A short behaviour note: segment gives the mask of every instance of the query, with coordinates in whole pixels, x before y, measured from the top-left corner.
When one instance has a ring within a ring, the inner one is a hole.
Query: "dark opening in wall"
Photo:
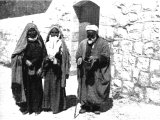
[[[77,3],[73,6],[78,18],[79,22],[79,42],[84,39],[86,38],[86,34],[85,27],[89,24],[94,24],[98,26],[99,26],[99,17],[100,7],[96,4],[94,2],[87,0],[83,0],[85,1],[81,1]]]

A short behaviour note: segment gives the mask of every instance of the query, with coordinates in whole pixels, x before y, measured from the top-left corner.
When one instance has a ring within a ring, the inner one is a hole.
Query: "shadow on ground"
[[[105,112],[109,110],[113,107],[113,99],[112,98],[108,98],[108,100],[103,103],[102,104],[100,108],[101,113],[102,112]],[[68,96],[67,97],[67,109],[71,107],[76,106],[76,105],[78,101],[78,100],[75,95],[70,95]]]
[[[70,95],[66,97],[67,107],[68,110],[70,107],[76,106],[77,102],[78,101],[76,96],[74,95]]]
[[[99,111],[104,112],[105,112],[109,110],[113,107],[113,99],[112,98],[108,98],[108,100],[102,104],[100,108],[102,109]]]

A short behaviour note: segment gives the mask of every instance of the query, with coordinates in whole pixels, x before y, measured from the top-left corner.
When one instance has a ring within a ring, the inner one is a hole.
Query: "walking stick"
[[[78,103],[79,102],[81,102],[81,97],[82,91],[81,93],[82,87],[82,78],[81,80],[82,76],[81,74],[82,70],[81,72],[82,66],[82,65],[78,66],[77,67],[77,79],[79,76],[80,80],[80,88],[77,89],[79,89],[77,96],[78,99],[78,95],[79,93],[79,100],[76,100],[76,104],[74,114],[74,120],[79,114],[76,116],[77,109]]]

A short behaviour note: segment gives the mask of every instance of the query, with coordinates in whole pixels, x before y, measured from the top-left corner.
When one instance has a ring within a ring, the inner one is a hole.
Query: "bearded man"
[[[103,109],[103,108],[109,97],[110,87],[110,82],[111,78],[110,71],[110,51],[109,46],[107,40],[104,39],[98,36],[98,27],[95,25],[88,25],[87,27],[86,25],[87,38],[80,42],[76,55],[77,66],[77,70],[78,84],[79,82],[78,89],[78,96],[81,104],[81,108],[79,112],[80,113],[84,113],[88,111],[94,112],[96,114],[100,114],[100,113]]]

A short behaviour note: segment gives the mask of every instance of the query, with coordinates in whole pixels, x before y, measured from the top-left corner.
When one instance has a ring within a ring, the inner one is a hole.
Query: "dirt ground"
[[[10,90],[11,80],[11,69],[6,67],[2,65],[0,65],[0,120],[54,120],[104,120],[160,120],[160,106],[152,105],[153,104],[138,103],[130,100],[126,98],[124,99],[115,100],[110,99],[109,107],[107,111],[100,114],[101,115],[96,115],[93,113],[78,114],[79,108],[80,110],[80,106],[78,103],[76,114],[77,117],[75,119],[74,116],[76,100],[77,86],[77,82],[76,75],[70,77],[67,81],[66,94],[67,92],[67,101],[68,109],[64,111],[57,114],[52,114],[52,112],[43,112],[37,116],[34,114],[28,115],[30,114],[23,115],[19,110],[18,106],[16,106],[13,98],[12,97],[11,88]]]

